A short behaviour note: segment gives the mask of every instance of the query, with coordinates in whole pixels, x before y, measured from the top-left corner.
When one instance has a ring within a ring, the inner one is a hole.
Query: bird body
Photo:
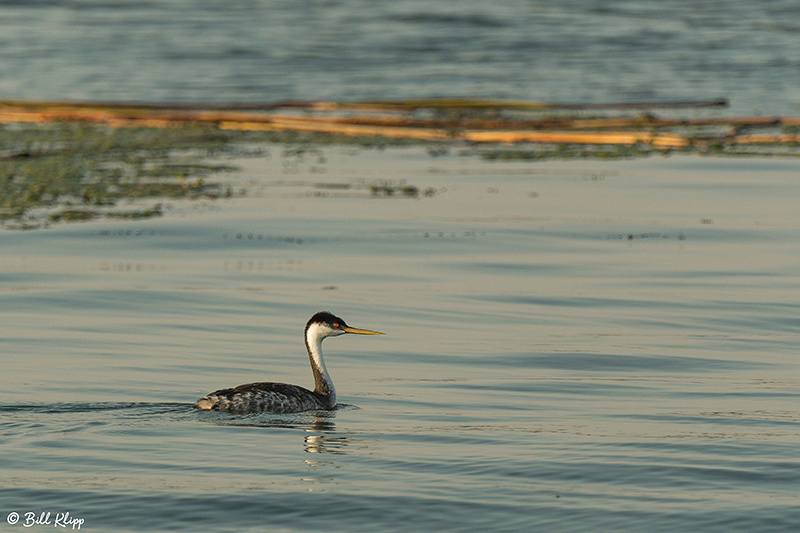
[[[277,413],[297,412],[320,409],[330,409],[336,406],[335,400],[332,404],[329,398],[302,387],[283,383],[265,382],[257,382],[238,386],[234,388],[218,390],[198,400],[194,406],[199,409],[214,410],[224,410],[242,412],[250,412],[265,411]]]
[[[333,409],[337,403],[335,388],[326,368],[322,354],[321,343],[325,338],[349,333],[367,335],[380,335],[380,332],[351,328],[340,318],[328,312],[318,312],[307,322],[304,335],[315,384],[313,391],[299,386],[281,383],[265,382],[251,383],[232,388],[218,390],[201,398],[194,404],[195,408],[206,410],[226,410],[240,412],[265,412],[283,413],[322,409]]]

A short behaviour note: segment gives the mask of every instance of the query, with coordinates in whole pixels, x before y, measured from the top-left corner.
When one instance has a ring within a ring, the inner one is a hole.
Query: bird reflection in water
[[[304,440],[305,444],[305,451],[309,453],[332,454],[338,454],[342,455],[348,453],[345,449],[348,445],[348,437],[342,436],[319,434],[307,435]],[[306,460],[305,463],[311,463],[315,461]]]
[[[299,429],[306,433],[303,440],[305,452],[310,453],[343,455],[349,453],[346,449],[351,441],[350,437],[336,433],[336,426],[333,420],[337,411],[321,411],[292,415],[276,415],[268,413],[248,414],[242,415],[220,412],[207,413],[207,421],[219,425],[243,427],[251,427],[291,429]],[[304,460],[310,466],[321,466],[328,463],[324,461]],[[339,409],[351,407],[340,403]]]
[[[305,453],[322,454],[344,455],[349,452],[345,449],[349,444],[349,437],[335,434],[335,426],[328,417],[317,416],[311,428],[304,430],[309,433],[304,438],[304,449]],[[333,461],[328,461],[316,459],[305,459],[304,463],[310,467],[323,467],[333,464]]]

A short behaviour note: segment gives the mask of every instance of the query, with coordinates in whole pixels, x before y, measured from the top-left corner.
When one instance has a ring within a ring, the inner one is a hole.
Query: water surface
[[[223,4],[207,0],[173,0],[169,2],[133,2],[114,0],[7,0],[0,3],[0,97],[64,100],[268,102],[290,100],[350,100],[370,98],[417,98],[461,96],[590,103],[626,101],[730,99],[734,114],[797,114],[800,109],[800,6],[793,0],[740,1],[722,0],[705,5],[677,0],[605,0],[554,2],[457,0],[376,2],[369,0],[285,1],[246,0]]]
[[[89,531],[358,531],[654,530],[794,531],[798,524],[799,348],[797,170],[795,160],[678,157],[617,161],[486,162],[457,152],[433,158],[422,148],[289,150],[271,145],[263,157],[241,160],[242,172],[222,177],[247,195],[215,201],[175,201],[160,219],[63,224],[39,231],[0,233],[0,335],[3,339],[0,412],[0,515],[5,529],[21,528],[27,512],[70,512]],[[385,331],[387,336],[331,338],[323,344],[341,404],[336,411],[287,415],[236,415],[196,412],[190,404],[208,391],[252,381],[273,380],[308,386],[312,381],[300,334],[307,317],[323,308],[341,315],[353,326]],[[373,196],[369,185],[417,186],[420,196]],[[12,512],[21,516],[14,527],[6,522]]]

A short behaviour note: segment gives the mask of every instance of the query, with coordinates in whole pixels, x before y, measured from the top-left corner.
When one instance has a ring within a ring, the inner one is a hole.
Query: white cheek
[[[308,333],[311,338],[315,339],[323,337],[327,335],[328,328],[320,324],[313,324],[309,329]]]

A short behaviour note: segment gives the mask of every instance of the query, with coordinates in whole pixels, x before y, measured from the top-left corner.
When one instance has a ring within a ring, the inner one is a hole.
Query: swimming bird
[[[382,335],[382,332],[353,328],[347,325],[344,320],[324,310],[315,314],[310,318],[305,327],[305,341],[316,386],[313,391],[290,384],[267,382],[250,383],[233,388],[219,390],[202,397],[194,404],[195,408],[206,410],[226,410],[240,412],[255,412],[262,411],[278,413],[297,412],[320,409],[333,409],[337,403],[335,388],[326,368],[321,349],[322,341],[328,337],[337,336],[347,333],[365,335]]]

